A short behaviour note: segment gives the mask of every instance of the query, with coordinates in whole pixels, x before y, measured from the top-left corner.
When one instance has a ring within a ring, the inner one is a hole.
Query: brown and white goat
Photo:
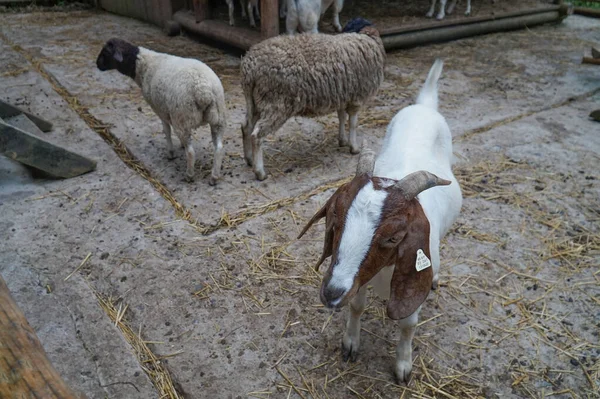
[[[436,61],[418,98],[417,103],[400,111],[390,123],[381,151],[376,160],[374,152],[363,148],[354,179],[339,188],[305,226],[299,238],[319,219],[326,217],[324,249],[316,268],[331,256],[331,264],[323,279],[320,293],[321,301],[328,307],[340,307],[350,304],[350,315],[342,343],[344,360],[356,360],[360,341],[360,317],[365,308],[367,283],[371,282],[379,295],[387,300],[387,315],[398,322],[402,335],[396,351],[396,376],[401,381],[408,381],[412,367],[412,340],[418,320],[418,314],[431,289],[436,287],[440,262],[439,251],[440,241],[459,214],[462,198],[459,186],[451,170],[452,147],[450,130],[443,116],[437,112],[437,84],[443,65],[441,61]]]

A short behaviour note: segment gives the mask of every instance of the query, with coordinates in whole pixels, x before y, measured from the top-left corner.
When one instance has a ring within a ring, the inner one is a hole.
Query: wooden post
[[[5,282],[0,275],[0,398],[17,398],[74,399],[78,398],[65,383],[49,361],[44,350],[35,333],[12,298]]]
[[[278,0],[261,0],[261,35],[263,39],[265,39],[279,35],[279,13]]]
[[[197,23],[210,18],[210,9],[209,0],[193,0],[194,11],[196,20]]]

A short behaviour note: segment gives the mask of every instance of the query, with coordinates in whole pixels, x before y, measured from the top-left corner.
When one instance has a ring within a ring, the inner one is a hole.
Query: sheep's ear
[[[387,306],[387,315],[392,319],[396,320],[405,318],[413,314],[426,299],[432,286],[433,272],[429,247],[429,234],[430,228],[429,223],[420,205],[416,204],[420,209],[408,227],[408,232],[398,248],[398,254],[391,282],[391,294]],[[417,270],[427,264],[428,260],[429,266],[423,269]],[[417,257],[421,263],[417,268]]]
[[[123,62],[123,56],[122,52],[119,48],[115,48],[113,54],[114,59],[118,62]]]

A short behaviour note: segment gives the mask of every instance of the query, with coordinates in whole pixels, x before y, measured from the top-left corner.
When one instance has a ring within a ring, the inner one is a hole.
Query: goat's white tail
[[[430,70],[426,80],[423,87],[420,92],[417,98],[417,104],[421,104],[437,110],[438,106],[438,92],[437,83],[441,75],[443,67],[443,60],[437,58],[434,63]]]

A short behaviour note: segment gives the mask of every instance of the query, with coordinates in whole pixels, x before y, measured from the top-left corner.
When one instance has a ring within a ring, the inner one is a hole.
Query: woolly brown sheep
[[[383,80],[385,58],[385,51],[377,30],[365,19],[356,19],[347,24],[343,34],[333,36],[324,34],[308,34],[275,37],[264,41],[252,47],[241,62],[242,84],[247,106],[246,122],[242,128],[245,158],[249,165],[253,165],[256,177],[263,181],[267,176],[263,166],[262,143],[264,137],[276,132],[292,116],[318,116],[337,111],[339,119],[339,146],[350,145],[350,150],[354,155],[360,151],[356,137],[356,130],[359,109],[376,94]],[[345,123],[349,115],[349,141],[345,131]]]

